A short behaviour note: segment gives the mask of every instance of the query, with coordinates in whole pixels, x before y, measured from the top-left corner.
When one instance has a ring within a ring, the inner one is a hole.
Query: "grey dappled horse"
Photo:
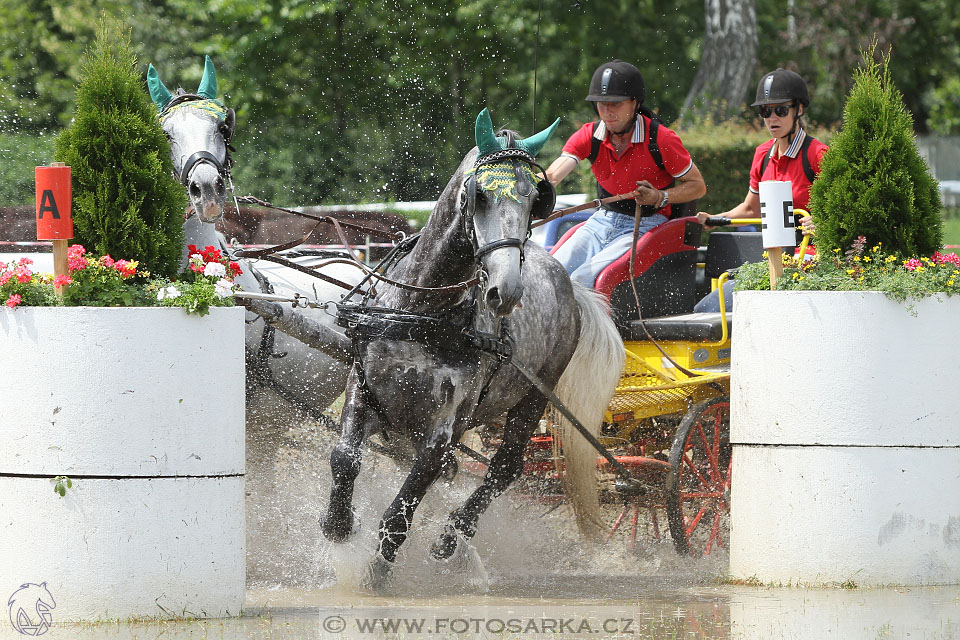
[[[225,240],[214,226],[224,215],[227,172],[230,165],[228,150],[235,126],[234,112],[217,99],[217,80],[214,65],[207,55],[203,77],[195,95],[179,89],[172,94],[164,85],[152,63],[148,68],[147,78],[150,95],[157,107],[162,126],[169,139],[175,174],[189,194],[192,212],[184,221],[185,236],[181,265],[185,269],[188,259],[188,245],[225,247]],[[319,310],[306,309],[303,314],[317,323],[318,330],[325,338],[316,342],[313,349],[283,333],[277,333],[256,314],[248,313],[245,335],[248,384],[259,383],[273,389],[299,409],[316,416],[343,392],[349,368],[340,344],[344,339],[341,330],[334,325],[332,316]],[[290,296],[295,293],[321,301],[338,301],[345,290],[290,268],[266,262],[240,261],[243,273],[237,280],[244,291],[267,292]],[[343,264],[324,267],[323,272],[351,285],[358,282],[362,272]]]
[[[538,376],[586,424],[597,430],[621,371],[624,357],[621,340],[601,296],[572,282],[561,265],[536,244],[527,242],[531,214],[547,215],[553,207],[553,187],[534,173],[534,157],[557,125],[523,141],[510,131],[495,136],[487,109],[477,118],[477,145],[464,159],[445,188],[417,243],[385,273],[392,280],[427,289],[411,290],[380,283],[377,296],[356,307],[341,306],[342,321],[349,326],[355,352],[341,423],[341,438],[331,455],[332,485],[329,507],[322,521],[322,531],[330,541],[347,540],[356,526],[352,500],[365,438],[381,431],[404,434],[412,440],[416,452],[408,478],[380,522],[378,551],[367,571],[367,585],[377,588],[383,585],[409,530],[415,509],[450,458],[451,450],[467,429],[506,417],[502,447],[495,453],[483,482],[460,508],[456,509],[431,551],[438,560],[452,556],[461,537],[473,537],[480,515],[522,473],[522,454],[547,405],[547,399],[511,364],[513,360]],[[470,280],[482,272],[481,284],[470,289],[436,290]],[[596,453],[591,451],[586,464],[592,470]]]

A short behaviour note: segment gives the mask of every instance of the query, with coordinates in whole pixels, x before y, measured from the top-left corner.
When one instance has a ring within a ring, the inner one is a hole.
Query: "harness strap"
[[[646,492],[646,487],[640,481],[633,477],[630,473],[590,432],[563,403],[541,379],[516,360],[511,360],[510,364],[538,390],[577,430],[611,465],[622,480],[631,485],[639,493]]]
[[[475,250],[475,257],[479,258],[487,253],[503,248],[510,247],[515,247],[521,249],[521,257],[522,255],[522,249],[525,242],[517,238],[506,238],[489,243],[480,247]]]
[[[182,168],[179,178],[181,184],[185,185],[189,174],[196,164],[203,162],[211,163],[218,173],[222,174],[224,170],[223,165],[213,154],[205,150],[195,151],[187,160]]]

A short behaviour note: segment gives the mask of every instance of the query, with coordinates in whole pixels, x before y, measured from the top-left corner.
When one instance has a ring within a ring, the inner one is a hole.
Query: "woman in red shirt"
[[[742,203],[720,215],[727,218],[760,218],[759,182],[769,180],[790,181],[792,186],[793,204],[795,209],[807,209],[810,189],[814,176],[819,173],[821,160],[828,147],[805,132],[800,119],[809,104],[809,93],[805,82],[799,75],[786,69],[778,68],[764,76],[759,83],[755,102],[750,105],[758,108],[758,113],[773,138],[757,147],[751,168],[748,193]],[[719,311],[718,293],[714,290],[695,306],[696,312]],[[732,308],[733,282],[729,280],[723,289],[727,310]],[[803,233],[808,236],[815,228],[809,215],[801,219]],[[704,224],[712,214],[699,211],[697,217]]]

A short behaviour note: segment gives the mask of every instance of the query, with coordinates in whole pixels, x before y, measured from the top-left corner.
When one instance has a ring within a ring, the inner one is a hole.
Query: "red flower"
[[[84,246],[77,244],[75,244],[68,247],[68,258],[77,258],[83,256],[86,252]]]
[[[68,271],[73,272],[85,269],[89,265],[89,261],[83,256],[79,254],[75,256],[68,259]]]
[[[14,274],[20,283],[29,283],[32,279],[32,274],[30,270],[24,266],[20,266],[14,270]]]
[[[72,279],[69,275],[59,275],[55,277],[55,278],[53,283],[55,287],[60,287],[74,283]]]
[[[112,266],[125,278],[133,277],[136,273],[137,263],[121,259],[115,262]]]
[[[243,274],[243,272],[238,263],[233,261],[230,261],[228,266],[233,278],[237,277]]]
[[[107,254],[100,258],[101,265],[108,267],[114,267],[115,261]]]
[[[17,294],[10,295],[5,304],[12,309],[19,305],[21,301],[21,295]]]

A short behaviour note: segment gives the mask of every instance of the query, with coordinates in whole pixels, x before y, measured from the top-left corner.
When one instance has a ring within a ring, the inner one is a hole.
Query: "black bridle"
[[[225,150],[225,156],[222,162],[213,154],[205,150],[196,151],[187,158],[176,177],[183,186],[189,186],[188,178],[192,170],[197,164],[204,163],[211,165],[222,179],[226,180],[233,163],[232,161],[231,152],[235,150],[230,143],[234,131],[232,109],[227,109],[227,116],[224,122],[218,122],[218,130],[224,140]],[[159,116],[161,120],[171,108],[184,103],[203,100],[208,100],[202,96],[179,91],[165,106]]]

